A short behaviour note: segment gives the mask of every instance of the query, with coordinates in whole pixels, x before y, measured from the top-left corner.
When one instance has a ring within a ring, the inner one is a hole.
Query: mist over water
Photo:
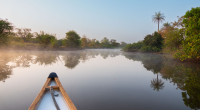
[[[90,49],[92,50],[68,51],[0,51],[0,110],[23,110],[28,108],[39,92],[45,82],[47,77],[50,72],[56,72],[64,88],[76,106],[80,110],[112,110],[110,109],[120,110],[124,109],[129,110],[137,109],[138,110],[145,110],[149,109],[156,110],[171,110],[200,109],[200,65],[184,63],[180,63],[165,55],[145,53],[126,53],[116,49]]]

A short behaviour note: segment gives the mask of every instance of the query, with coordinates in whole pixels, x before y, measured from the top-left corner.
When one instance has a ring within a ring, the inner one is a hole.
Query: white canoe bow
[[[47,79],[39,94],[38,95],[30,106],[28,110],[77,110],[77,109],[74,104],[71,100],[60,82],[56,73],[52,72]]]

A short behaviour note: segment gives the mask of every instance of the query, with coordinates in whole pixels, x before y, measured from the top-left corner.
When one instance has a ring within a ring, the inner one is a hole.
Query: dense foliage
[[[56,43],[56,39],[54,35],[46,34],[43,32],[39,33],[41,34],[37,34],[37,38],[36,36],[37,41],[45,47],[50,46],[50,47],[54,47]]]
[[[8,39],[10,32],[13,28],[14,27],[10,24],[12,23],[10,23],[6,20],[0,20],[0,45],[4,45],[8,43]]]
[[[140,42],[129,44],[128,44],[124,47],[123,48],[124,51],[132,51],[132,52],[140,50],[143,46],[144,45],[143,41],[138,41]]]
[[[163,26],[159,32],[160,33],[156,32],[154,34],[146,36],[143,41],[140,41],[136,43],[130,44],[129,44],[122,49],[125,51],[134,51],[153,52],[158,52],[160,51],[172,54],[174,57],[182,61],[187,61],[200,62],[200,7],[196,7],[198,8],[193,8],[189,11],[187,11],[185,15],[181,17],[176,21],[170,24],[171,23],[164,23]],[[159,16],[161,15],[157,14],[152,18],[156,20],[156,15]]]
[[[129,44],[123,48],[123,50],[128,51],[136,51],[151,52],[158,52],[162,49],[163,45],[163,39],[161,35],[162,34],[157,33],[159,32],[155,32],[151,35],[147,35],[144,39],[143,41],[140,41],[136,43],[130,44]]]
[[[178,52],[174,55],[178,58],[183,61],[183,60],[187,60],[200,61],[200,7],[196,7],[198,8],[192,8],[189,12],[188,10],[184,16],[183,22],[185,30],[185,34],[186,36],[182,44],[182,49],[178,51]]]
[[[66,37],[63,39],[59,39],[58,41],[55,35],[46,33],[42,31],[39,33],[36,32],[34,33],[31,32],[31,29],[27,28],[15,28],[14,32],[13,30],[13,26],[6,20],[0,20],[0,47],[2,47],[2,45],[8,44],[7,47],[14,49],[59,49],[72,49],[91,48],[117,48],[125,46],[126,44],[125,42],[119,43],[114,39],[109,40],[107,37],[105,37],[100,41],[99,41],[95,39],[90,39],[85,36],[82,37],[82,38],[74,31],[70,31],[66,33]]]
[[[66,33],[66,46],[68,47],[75,48],[79,48],[81,43],[80,40],[80,36],[74,31],[70,31]]]
[[[127,45],[122,42],[121,44],[119,43],[114,39],[109,40],[107,37],[105,37],[100,41],[99,41],[95,39],[90,39],[85,36],[81,38],[81,47],[84,48],[118,48],[122,46]]]

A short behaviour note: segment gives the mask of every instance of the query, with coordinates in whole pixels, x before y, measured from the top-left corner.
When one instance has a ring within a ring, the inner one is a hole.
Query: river
[[[46,80],[50,72],[56,72],[64,88],[74,103],[78,110],[181,110],[200,109],[200,65],[188,63],[182,63],[175,60],[166,55],[149,53],[131,53],[123,52],[117,49],[87,49],[89,50],[69,51],[0,51],[0,110],[26,110],[30,105],[39,92]]]

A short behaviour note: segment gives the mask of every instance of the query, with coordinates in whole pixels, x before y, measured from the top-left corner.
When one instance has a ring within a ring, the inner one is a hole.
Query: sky
[[[147,34],[151,34],[157,30],[157,24],[152,21],[152,17],[155,13],[160,11],[165,17],[165,21],[162,23],[169,22],[173,22],[177,20],[177,16],[181,17],[189,10],[196,7],[200,6],[200,0],[0,0],[0,19],[6,19],[13,24],[15,28],[28,28],[32,29],[32,32],[38,32],[43,31],[50,34],[55,34],[58,39],[64,38],[66,35],[65,33],[71,30],[76,31],[81,37],[84,35],[89,38],[94,39],[100,40],[104,37],[111,39],[115,39],[119,42],[123,41],[129,43],[136,42],[144,39]]]

